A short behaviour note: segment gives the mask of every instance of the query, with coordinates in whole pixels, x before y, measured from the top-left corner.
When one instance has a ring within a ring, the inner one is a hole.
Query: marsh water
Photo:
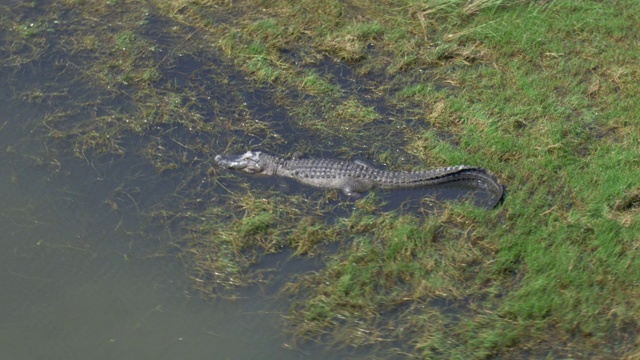
[[[0,161],[2,168],[0,179],[0,241],[3,250],[0,254],[2,293],[0,300],[0,359],[103,359],[124,358],[147,359],[263,359],[358,358],[357,354],[340,354],[313,347],[303,350],[291,350],[281,329],[283,305],[264,289],[252,288],[244,291],[237,300],[204,301],[191,290],[184,266],[172,252],[167,233],[145,221],[142,215],[176,185],[157,176],[155,170],[134,157],[114,157],[99,166],[49,147],[32,133],[32,119],[44,116],[37,108],[13,101],[5,91],[0,118]],[[306,260],[294,261],[282,256],[273,258],[273,264],[294,272],[307,270]]]
[[[56,149],[49,148],[30,132],[32,119],[43,116],[35,108],[10,101],[6,91],[1,102],[0,161],[2,168],[0,179],[0,254],[2,294],[0,304],[0,359],[179,359],[268,359],[327,358],[322,352],[301,352],[287,349],[286,340],[279,328],[281,306],[261,290],[249,290],[237,301],[205,301],[190,291],[184,266],[171,252],[165,233],[144,222],[140,213],[162,195],[163,188],[171,185],[143,177],[154,176],[154,169],[142,166],[133,159],[115,159],[100,167],[67,155],[56,156]],[[141,177],[138,182],[156,185],[136,192],[131,189],[118,189],[125,178]],[[126,199],[116,212],[109,203]],[[286,262],[286,257],[275,260]]]
[[[147,359],[266,359],[357,358],[358,354],[330,352],[321,348],[291,349],[281,328],[281,314],[286,305],[278,301],[264,288],[246,288],[235,301],[223,300],[205,301],[191,289],[184,266],[172,251],[169,235],[159,227],[145,222],[143,214],[176,186],[171,179],[165,179],[136,156],[114,156],[98,164],[72,156],[62,149],[53,148],[33,133],[34,121],[44,115],[41,109],[15,100],[5,88],[0,105],[3,111],[0,115],[0,162],[2,169],[0,180],[0,241],[3,250],[0,254],[2,293],[0,300],[0,359],[103,359],[124,358]],[[281,256],[271,258],[272,265],[294,273],[304,271],[315,265]]]
[[[370,350],[331,350],[311,344],[292,344],[282,325],[288,303],[276,296],[278,286],[252,286],[239,290],[234,300],[221,299],[205,300],[192,286],[193,279],[179,256],[175,229],[154,220],[149,214],[163,209],[183,180],[180,173],[170,175],[160,172],[141,153],[141,137],[132,135],[117,143],[128,151],[95,155],[86,152],[71,138],[55,139],[46,121],[53,112],[70,121],[65,130],[75,131],[73,122],[101,116],[101,100],[93,101],[94,109],[85,104],[92,87],[77,87],[66,68],[60,73],[59,63],[66,61],[58,55],[24,65],[8,64],[1,71],[0,106],[0,282],[3,286],[0,298],[0,359],[315,359],[372,357]],[[261,266],[280,274],[271,284],[277,284],[291,274],[299,274],[323,266],[318,259],[292,258],[285,253],[266,257]],[[444,200],[461,198],[473,193],[479,205],[490,203],[490,197],[462,188],[447,188],[417,192],[398,192],[395,196],[386,195],[386,210],[398,209],[407,198],[420,199],[426,194]],[[277,108],[260,98],[260,91],[253,89],[246,98],[258,118],[280,118]],[[110,106],[126,113],[127,103],[109,97]],[[294,193],[303,188],[289,181],[280,191]],[[255,181],[257,186],[280,186],[277,179]],[[283,122],[278,129],[284,136],[290,126]],[[227,90],[217,89],[210,92],[223,98]],[[189,76],[192,69],[175,67]],[[414,208],[424,208],[425,203],[413,203]]]

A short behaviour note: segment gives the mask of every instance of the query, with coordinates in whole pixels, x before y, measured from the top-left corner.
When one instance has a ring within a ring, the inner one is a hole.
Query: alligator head
[[[240,155],[217,155],[214,159],[215,163],[222,168],[238,170],[251,174],[264,172],[265,168],[264,166],[260,161],[261,151],[249,151]]]

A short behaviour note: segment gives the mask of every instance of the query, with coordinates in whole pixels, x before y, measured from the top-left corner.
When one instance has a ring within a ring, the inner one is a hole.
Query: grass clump
[[[332,117],[337,121],[348,124],[361,125],[369,123],[378,119],[380,116],[373,107],[365,107],[355,99],[349,99],[344,103],[336,107],[336,108]]]
[[[225,213],[217,206],[211,207],[188,223],[192,242],[184,249],[184,257],[191,265],[192,275],[196,280],[196,285],[203,293],[213,297],[220,295],[231,296],[233,288],[260,280],[259,275],[250,271],[250,266],[259,263],[262,257],[269,254],[282,252],[285,248],[293,249],[295,256],[313,255],[317,254],[319,245],[331,243],[340,237],[338,235],[341,230],[337,227],[330,227],[318,219],[329,210],[322,210],[317,206],[325,200],[308,201],[300,196],[285,198],[271,194],[264,197],[251,193],[240,196],[234,196],[232,200],[232,214]]]
[[[296,303],[293,317],[294,331],[299,337],[321,340],[328,331],[336,340],[359,346],[385,342],[403,341],[408,334],[414,332],[432,333],[443,330],[451,319],[441,315],[436,323],[420,323],[413,318],[426,312],[431,315],[448,308],[440,304],[459,301],[464,302],[473,297],[492,297],[498,291],[491,282],[485,283],[478,281],[478,274],[489,270],[492,266],[485,260],[493,257],[497,248],[484,242],[486,234],[476,226],[464,227],[469,220],[463,212],[450,209],[437,216],[423,221],[411,215],[401,215],[389,213],[376,214],[358,211],[343,223],[354,237],[353,242],[329,263],[327,269],[318,274],[307,275],[302,282],[289,284],[288,291],[309,295]],[[405,324],[402,330],[393,328],[399,323]],[[465,313],[471,310],[460,307]]]

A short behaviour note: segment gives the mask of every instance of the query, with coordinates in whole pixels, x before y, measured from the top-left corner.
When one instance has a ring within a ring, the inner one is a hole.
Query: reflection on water
[[[140,169],[127,158],[117,159],[98,169],[82,160],[59,155],[30,134],[32,120],[44,116],[31,107],[10,102],[6,92],[0,101],[0,165],[0,243],[3,250],[0,254],[2,293],[0,300],[0,359],[271,359],[323,359],[338,356],[316,351],[309,353],[287,349],[286,338],[280,330],[279,304],[253,289],[238,301],[203,302],[194,294],[190,294],[183,265],[174,256],[157,256],[167,253],[166,241],[159,240],[163,233],[152,234],[138,213],[163,194],[161,188],[141,188],[138,193],[116,190],[124,178],[135,176],[156,176],[154,169]],[[120,205],[116,212],[107,200],[116,198]]]

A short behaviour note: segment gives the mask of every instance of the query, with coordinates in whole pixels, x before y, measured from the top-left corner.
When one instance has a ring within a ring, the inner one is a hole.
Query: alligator
[[[452,183],[466,183],[486,189],[497,197],[496,205],[501,202],[504,194],[504,186],[500,184],[496,176],[487,170],[479,167],[462,165],[432,169],[427,171],[414,172],[392,171],[381,170],[361,160],[349,161],[333,159],[304,159],[295,154],[292,159],[286,159],[264,153],[260,151],[249,151],[239,155],[217,155],[214,160],[216,164],[222,168],[238,170],[251,174],[257,174],[271,176],[280,176],[294,179],[302,183],[323,188],[341,189],[346,195],[357,197],[362,193],[374,189],[390,190],[419,188]]]

